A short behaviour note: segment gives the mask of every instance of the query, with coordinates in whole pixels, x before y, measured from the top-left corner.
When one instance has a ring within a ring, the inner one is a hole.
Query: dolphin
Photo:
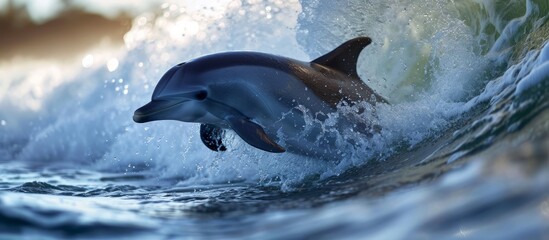
[[[138,123],[160,120],[173,120],[200,123],[200,137],[205,146],[214,151],[227,151],[223,138],[227,129],[232,129],[240,138],[253,147],[272,153],[290,152],[310,156],[323,156],[327,151],[320,142],[331,143],[333,139],[324,139],[319,127],[309,129],[304,115],[306,111],[319,119],[325,119],[327,114],[336,112],[338,104],[345,103],[351,104],[365,100],[373,105],[377,102],[388,103],[385,99],[376,93],[359,78],[356,69],[356,65],[360,52],[373,41],[367,37],[358,37],[344,43],[330,52],[310,62],[306,62],[280,56],[263,53],[242,51],[217,53],[178,64],[167,71],[162,77],[153,92],[151,101],[134,112],[133,120]],[[306,128],[308,133],[303,134]]]

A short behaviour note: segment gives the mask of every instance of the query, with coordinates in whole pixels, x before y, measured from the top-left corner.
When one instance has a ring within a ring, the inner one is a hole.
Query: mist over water
[[[549,55],[549,5],[544,0],[504,1],[403,1],[366,2],[358,0],[338,1],[252,1],[225,0],[214,2],[171,2],[160,4],[160,10],[136,14],[131,30],[124,37],[125,48],[114,51],[92,51],[75,64],[61,65],[45,61],[17,61],[0,65],[3,78],[0,82],[0,159],[5,166],[1,171],[0,222],[21,221],[14,229],[40,229],[55,236],[71,236],[73,228],[86,230],[82,236],[114,236],[121,229],[143,236],[243,237],[274,238],[336,237],[401,238],[430,236],[435,238],[542,237],[547,228],[547,163]],[[251,147],[232,132],[227,137],[228,152],[212,152],[200,142],[199,124],[165,121],[137,124],[132,121],[133,111],[148,102],[160,77],[174,65],[206,54],[237,50],[261,51],[308,62],[330,51],[345,41],[358,36],[370,36],[374,42],[362,52],[358,65],[359,76],[373,89],[388,100],[390,104],[343,106],[320,125],[328,131],[342,118],[351,116],[382,129],[370,137],[347,131],[337,132],[342,159],[322,160],[290,154],[271,154]],[[70,219],[49,225],[41,216],[50,210]],[[47,204],[33,204],[34,196],[26,193],[44,194]],[[110,228],[97,235],[91,234],[103,225]],[[73,207],[63,207],[60,201],[74,203]],[[189,226],[181,234],[180,225]]]

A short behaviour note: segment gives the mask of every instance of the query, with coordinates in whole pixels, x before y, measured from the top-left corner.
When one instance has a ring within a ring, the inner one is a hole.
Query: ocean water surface
[[[117,51],[95,52],[83,56],[81,62],[61,66],[43,62],[1,65],[0,98],[0,239],[20,239],[96,238],[101,239],[229,239],[234,238],[275,239],[549,239],[549,3],[545,0],[516,0],[510,1],[468,0],[374,1],[352,0],[337,1],[221,0],[208,2],[178,1],[159,3],[159,9],[136,13],[131,29],[124,37],[125,48]],[[296,155],[267,153],[249,146],[232,133],[228,137],[228,152],[209,151],[200,141],[198,124],[167,121],[137,124],[132,121],[133,110],[148,102],[157,82],[165,71],[175,64],[210,53],[237,50],[260,51],[308,61],[316,58],[356,36],[370,36],[374,42],[360,54],[358,71],[363,80],[392,104],[377,104],[375,114],[344,105],[324,123],[327,129],[339,118],[350,114],[382,128],[371,137],[340,134],[341,139],[352,139],[354,144],[340,143],[342,159],[320,160]]]

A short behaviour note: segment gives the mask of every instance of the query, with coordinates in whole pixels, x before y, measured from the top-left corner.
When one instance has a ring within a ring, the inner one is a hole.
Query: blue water
[[[135,18],[122,50],[92,53],[77,64],[21,63],[1,66],[3,78],[0,85],[0,238],[21,239],[93,238],[188,239],[214,238],[295,239],[309,238],[334,239],[549,239],[549,100],[549,5],[545,0],[491,1],[440,1],[436,0],[367,2],[361,0],[331,1],[226,1],[214,3],[193,3],[163,4],[160,12],[143,13]],[[132,121],[133,111],[148,101],[159,77],[174,64],[209,53],[234,50],[262,51],[304,60],[314,59],[352,37],[369,35],[374,41],[359,58],[359,74],[369,86],[388,99],[391,105],[377,105],[375,116],[358,114],[353,107],[342,107],[324,123],[328,127],[342,115],[354,114],[380,125],[382,130],[371,138],[352,137],[356,145],[341,145],[344,159],[328,161],[287,154],[266,153],[249,146],[233,134],[228,134],[228,152],[213,152],[204,147],[199,138],[197,124],[168,121],[137,124]]]

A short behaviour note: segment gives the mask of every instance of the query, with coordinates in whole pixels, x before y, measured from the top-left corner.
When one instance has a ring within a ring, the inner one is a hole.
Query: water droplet
[[[119,61],[115,58],[112,58],[107,61],[107,68],[109,72],[113,72],[116,71],[119,65]]]
[[[142,26],[146,24],[148,20],[146,17],[143,16],[139,18],[138,17],[137,24]]]
[[[6,126],[7,122],[5,120],[1,120],[0,123],[1,126]]]
[[[82,60],[82,65],[84,68],[88,68],[92,66],[94,62],[94,58],[93,55],[89,54],[85,56]]]

